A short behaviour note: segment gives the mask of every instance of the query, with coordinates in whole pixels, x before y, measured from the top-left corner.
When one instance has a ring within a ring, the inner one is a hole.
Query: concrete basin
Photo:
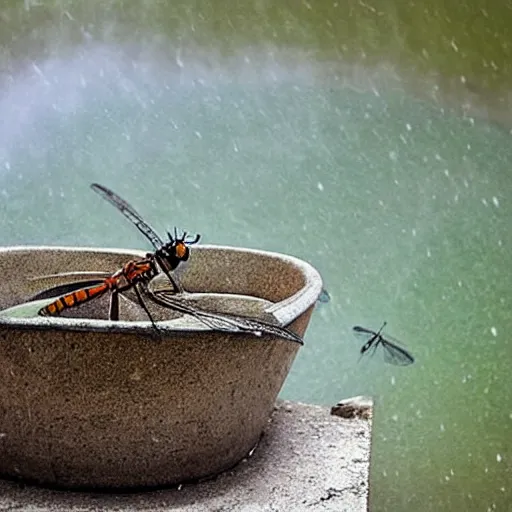
[[[68,311],[68,317],[48,318],[28,315],[17,317],[5,312],[0,318],[0,476],[57,487],[127,489],[174,485],[211,476],[235,465],[256,446],[300,344],[268,334],[217,332],[190,318],[152,304],[152,311],[158,319],[159,337],[155,338],[152,326],[137,303],[128,298],[121,301],[121,317],[117,323],[102,318],[109,304],[101,299]],[[302,337],[323,284],[315,268],[298,259],[280,254],[219,246],[193,247],[191,261],[180,279],[193,301],[211,305],[217,296],[220,309],[274,319]],[[0,309],[4,310],[27,301],[44,287],[40,276],[67,273],[90,273],[113,272],[129,259],[146,254],[134,250],[46,247],[13,247],[0,249]],[[222,300],[234,295],[236,301]]]

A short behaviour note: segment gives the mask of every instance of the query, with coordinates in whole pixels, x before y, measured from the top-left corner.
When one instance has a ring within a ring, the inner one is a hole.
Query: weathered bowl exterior
[[[0,318],[0,475],[48,485],[70,488],[139,488],[175,484],[213,475],[236,464],[256,445],[300,345],[270,335],[256,336],[182,327],[174,321],[162,322],[162,337],[156,341],[149,321],[130,322],[83,319],[34,317],[30,318]],[[274,313],[288,327],[302,336],[321,288],[320,276],[310,265],[291,257],[263,252],[222,247],[202,246],[194,249],[190,264],[182,279],[186,289],[253,295],[275,302]],[[33,277],[69,271],[114,271],[129,259],[144,254],[138,251],[39,247],[0,249],[0,310],[30,299],[35,291]]]

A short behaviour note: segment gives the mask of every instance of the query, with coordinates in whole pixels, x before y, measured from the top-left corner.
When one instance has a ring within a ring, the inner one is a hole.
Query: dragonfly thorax
[[[151,254],[150,254],[145,259],[129,261],[119,270],[110,277],[106,281],[110,280],[114,282],[116,287],[121,290],[132,286],[137,283],[147,281],[155,277],[159,273]]]

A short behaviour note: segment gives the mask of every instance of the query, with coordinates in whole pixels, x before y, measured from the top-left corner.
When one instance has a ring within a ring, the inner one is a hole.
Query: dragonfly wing
[[[124,216],[129,219],[151,243],[156,250],[160,248],[165,244],[154,230],[147,224],[133,207],[110,189],[94,182],[90,187],[98,194],[117,208]]]
[[[96,286],[102,283],[104,281],[101,279],[94,279],[88,280],[78,281],[71,283],[60,285],[43,290],[38,293],[29,299],[31,301],[35,301],[44,299],[53,298],[63,295],[66,295],[75,291],[79,290],[83,288],[88,288]]]
[[[265,334],[272,334],[300,344],[304,344],[302,338],[288,329],[259,320],[241,316],[223,313],[213,313],[201,310],[186,304],[182,301],[169,296],[168,294],[157,294],[148,289],[149,296],[159,304],[192,316],[214,330],[230,332],[248,332],[258,336]]]
[[[365,345],[371,345],[370,341],[377,336],[377,333],[371,330],[364,328],[360,326],[354,326],[353,329],[354,336],[362,343]],[[368,350],[369,346],[363,351],[364,352]]]
[[[399,366],[406,366],[412,364],[414,361],[414,357],[405,349],[387,340],[382,338],[381,343],[383,347],[384,353],[384,359],[387,363]]]
[[[363,333],[371,335],[375,335],[377,333],[374,331],[370,330],[358,325],[357,325],[353,327],[353,331],[356,333]]]

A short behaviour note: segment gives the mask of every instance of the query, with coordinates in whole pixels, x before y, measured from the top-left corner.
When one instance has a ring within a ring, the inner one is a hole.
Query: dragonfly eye
[[[176,245],[174,250],[175,250],[176,257],[180,259],[181,260],[187,260],[188,258],[189,252],[188,248],[183,241],[179,241]]]

